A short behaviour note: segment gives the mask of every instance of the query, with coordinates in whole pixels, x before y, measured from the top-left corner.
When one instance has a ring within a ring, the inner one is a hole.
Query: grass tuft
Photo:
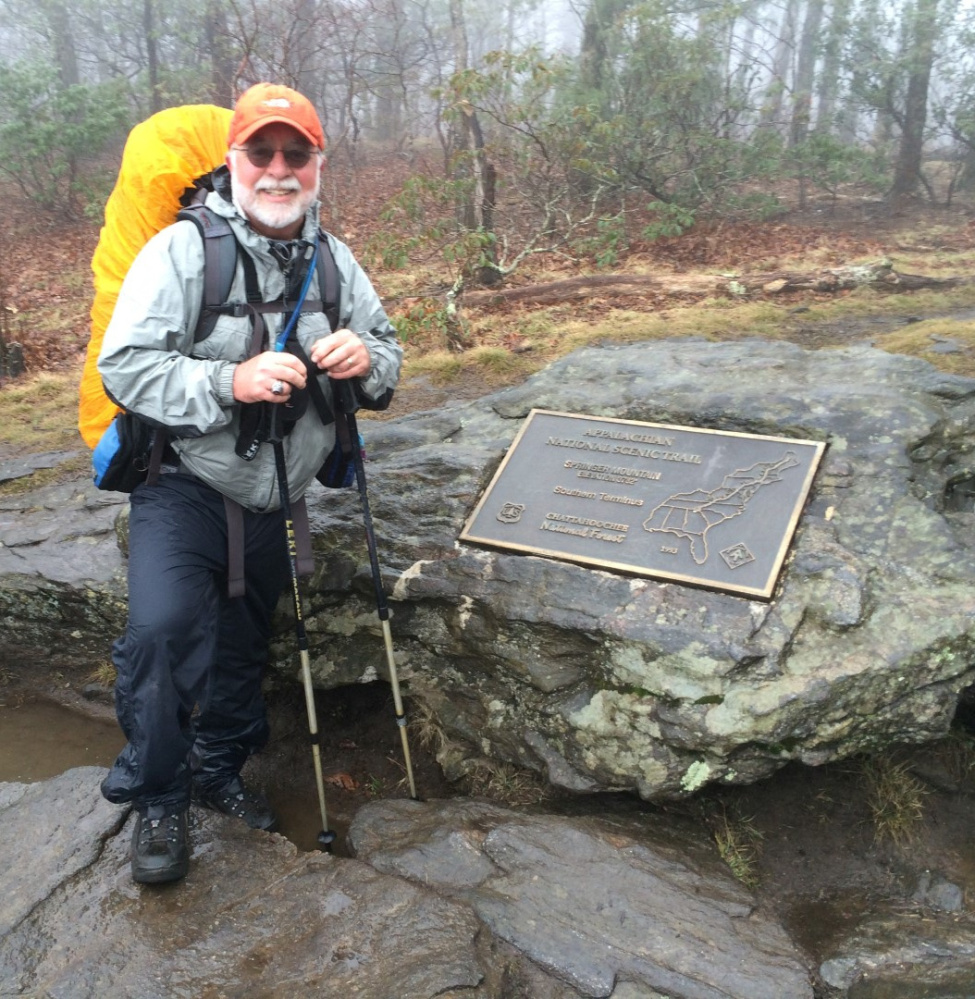
[[[539,804],[551,793],[543,780],[534,772],[509,764],[482,759],[473,761],[466,778],[468,795],[486,797],[510,806]]]
[[[975,737],[970,733],[961,729],[955,729],[935,745],[935,752],[941,764],[950,778],[960,785],[975,777]]]
[[[20,452],[39,452],[65,449],[84,446],[75,424],[78,404],[78,385],[80,371],[60,373],[46,372],[5,383],[0,390],[0,422],[4,429],[4,441]]]
[[[105,687],[111,687],[115,684],[117,673],[115,666],[110,660],[106,660],[97,664],[93,670],[86,676],[86,682],[96,684]]]
[[[889,352],[904,354],[921,358],[947,373],[975,377],[975,330],[971,319],[936,318],[913,323],[900,330],[877,337],[875,341],[877,346]]]
[[[922,783],[911,771],[910,764],[886,755],[877,755],[865,759],[862,764],[861,771],[866,790],[866,800],[872,816],[875,841],[879,843],[885,841],[893,843],[898,848],[908,847],[918,839],[924,821],[924,800],[928,792]]]
[[[707,823],[721,858],[728,867],[735,879],[750,889],[757,887],[759,880],[757,869],[761,850],[763,835],[754,823],[754,818],[739,815],[734,809],[730,811],[722,805],[714,809],[707,816]]]
[[[410,730],[415,733],[418,744],[436,758],[447,745],[448,740],[445,730],[440,724],[432,708],[422,701],[411,702]]]

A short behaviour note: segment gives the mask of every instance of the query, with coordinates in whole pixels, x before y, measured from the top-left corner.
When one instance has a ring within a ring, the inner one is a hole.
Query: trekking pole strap
[[[334,421],[334,414],[325,396],[318,378],[320,373],[300,344],[295,338],[289,342],[290,352],[304,363],[306,368],[307,376],[306,384],[313,403],[323,425],[327,426]],[[338,426],[335,430],[338,434]]]
[[[159,479],[164,453],[169,440],[169,435],[165,428],[157,427],[154,432],[152,446],[150,452],[147,470],[146,484],[151,486],[156,485]]]

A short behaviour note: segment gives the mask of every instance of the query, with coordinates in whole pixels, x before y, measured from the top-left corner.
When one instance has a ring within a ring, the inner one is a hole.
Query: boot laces
[[[241,791],[235,795],[229,802],[229,806],[236,816],[242,817],[246,811],[245,792]],[[254,803],[256,804],[256,800],[253,795]]]
[[[140,843],[146,846],[161,845],[167,842],[176,843],[180,841],[179,828],[180,812],[173,812],[166,816],[157,818],[151,818],[147,815],[140,816],[140,826],[139,835]]]

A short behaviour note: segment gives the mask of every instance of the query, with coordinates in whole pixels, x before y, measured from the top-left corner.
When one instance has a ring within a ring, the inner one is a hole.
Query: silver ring
[[[346,366],[349,367],[353,366],[355,362],[353,358],[350,357],[346,359]]]
[[[271,388],[271,393],[275,395],[279,395],[283,394],[284,390],[284,384],[281,380],[277,380],[272,381]]]

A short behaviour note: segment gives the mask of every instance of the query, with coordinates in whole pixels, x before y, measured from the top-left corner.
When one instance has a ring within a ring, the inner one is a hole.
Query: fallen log
[[[968,280],[960,277],[938,278],[896,271],[890,260],[884,259],[876,262],[838,267],[809,272],[785,271],[748,274],[726,274],[717,279],[708,274],[613,274],[581,275],[556,281],[520,286],[464,291],[460,304],[472,308],[485,308],[512,303],[541,306],[598,298],[639,298],[669,296],[701,296],[728,295],[736,297],[772,296],[801,291],[833,293],[863,286],[872,286],[889,291],[910,291],[931,287],[952,287]]]
[[[931,287],[952,287],[965,280],[957,277],[942,278],[899,272],[887,258],[875,262],[824,269],[817,272],[796,272],[792,271],[758,274],[745,274],[722,278],[718,286],[717,292],[739,296],[763,294],[770,295],[801,291],[834,292],[866,286],[875,286],[885,290],[914,290]]]
[[[463,298],[464,305],[475,307],[484,307],[496,304],[516,302],[538,305],[558,304],[568,301],[581,300],[605,294],[622,295],[644,295],[652,288],[667,293],[666,278],[648,275],[604,274],[600,275],[583,275],[556,281],[524,286],[465,292]]]

